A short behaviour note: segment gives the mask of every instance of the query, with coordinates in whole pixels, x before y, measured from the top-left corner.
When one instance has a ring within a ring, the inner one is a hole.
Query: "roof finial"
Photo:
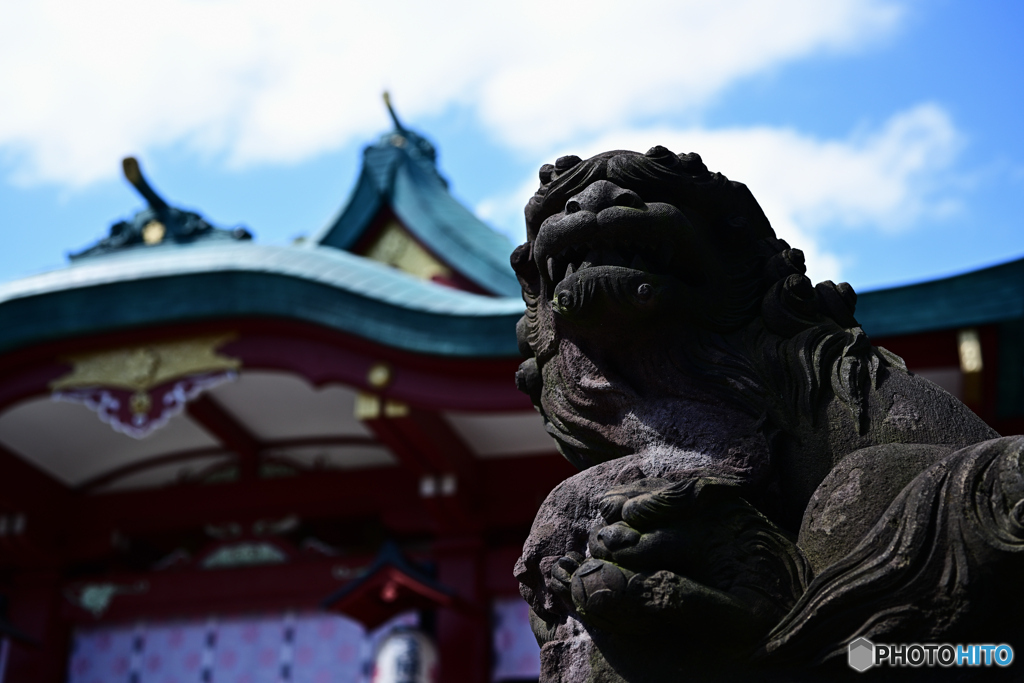
[[[396,130],[403,132],[406,130],[399,120],[391,103],[390,95],[388,91],[383,91],[383,100],[394,123]]]
[[[125,157],[122,162],[124,174],[127,179],[147,201],[152,209],[160,213],[166,212],[168,206],[164,200],[151,188],[142,174],[140,167],[137,161],[134,157]]]

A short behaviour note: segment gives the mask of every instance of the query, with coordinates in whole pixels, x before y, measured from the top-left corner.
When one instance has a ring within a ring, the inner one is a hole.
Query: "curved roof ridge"
[[[0,284],[0,305],[7,301],[61,291],[126,281],[162,278],[212,272],[253,271],[295,277],[345,290],[401,308],[445,314],[472,315],[498,315],[522,312],[523,306],[521,299],[509,297],[488,297],[446,287],[416,278],[383,264],[334,249],[263,245],[251,243],[189,245],[187,253],[180,248],[112,254],[101,260],[83,260],[62,268]]]
[[[171,326],[184,322],[212,321],[230,326],[232,319],[277,319],[308,323],[362,338],[389,348],[449,357],[518,358],[515,326],[525,307],[520,299],[493,297],[457,290],[416,278],[379,263],[332,249],[221,243],[112,255],[0,285],[0,353],[45,342],[131,328]]]

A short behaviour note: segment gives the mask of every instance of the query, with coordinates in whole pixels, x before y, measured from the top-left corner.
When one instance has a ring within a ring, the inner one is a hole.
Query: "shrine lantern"
[[[438,655],[432,640],[421,631],[410,629],[396,629],[382,641],[375,658],[371,683],[437,683]]]

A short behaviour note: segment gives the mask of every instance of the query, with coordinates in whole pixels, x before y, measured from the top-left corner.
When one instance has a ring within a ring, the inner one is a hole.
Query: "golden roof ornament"
[[[236,377],[242,361],[219,353],[218,348],[236,337],[235,333],[229,333],[154,342],[68,356],[62,359],[72,365],[72,371],[50,383],[54,399],[82,403],[94,411],[115,430],[136,438],[143,438],[165,424],[183,409],[186,403],[204,391]]]

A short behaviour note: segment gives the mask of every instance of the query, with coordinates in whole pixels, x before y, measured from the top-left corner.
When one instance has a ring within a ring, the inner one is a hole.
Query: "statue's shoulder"
[[[960,400],[941,387],[921,376],[890,365],[885,372],[880,374],[877,388],[871,392],[869,407],[871,436],[874,443],[912,443],[949,445],[959,448],[998,437],[997,433]]]

